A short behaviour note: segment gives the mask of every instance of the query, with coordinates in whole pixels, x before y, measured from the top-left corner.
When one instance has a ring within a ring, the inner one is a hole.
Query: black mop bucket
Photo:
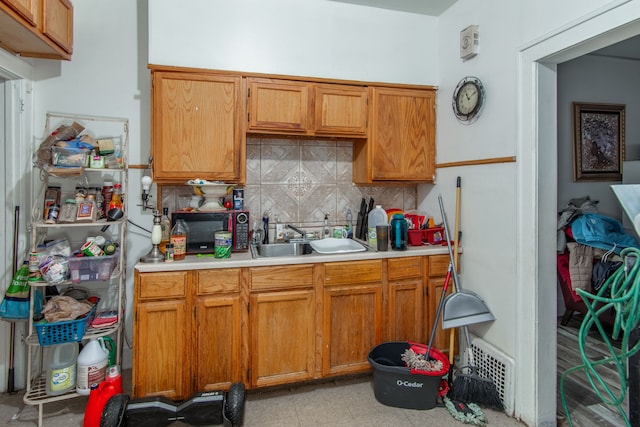
[[[385,405],[390,406],[409,409],[432,409],[436,405],[442,378],[448,374],[450,364],[446,355],[431,347],[430,358],[442,362],[442,369],[438,371],[418,371],[408,368],[402,358],[402,354],[413,345],[404,341],[402,342],[387,342],[374,347],[369,354],[368,360],[373,368],[373,377],[374,393],[376,400]]]

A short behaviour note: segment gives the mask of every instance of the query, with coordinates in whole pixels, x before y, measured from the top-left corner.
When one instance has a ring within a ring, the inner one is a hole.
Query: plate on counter
[[[363,245],[351,239],[325,238],[326,239],[314,240],[309,242],[313,249],[320,254],[330,254],[345,253],[360,252],[368,250]]]

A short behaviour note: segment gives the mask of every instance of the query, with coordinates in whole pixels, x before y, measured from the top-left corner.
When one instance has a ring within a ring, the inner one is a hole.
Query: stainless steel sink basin
[[[254,258],[265,257],[282,257],[299,256],[311,254],[313,250],[309,243],[297,242],[293,242],[289,243],[280,243],[270,244],[252,245],[251,248],[252,255]]]

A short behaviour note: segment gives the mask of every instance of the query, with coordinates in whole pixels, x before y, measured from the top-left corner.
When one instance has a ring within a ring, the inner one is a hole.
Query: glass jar
[[[77,213],[77,207],[75,199],[70,198],[65,200],[65,202],[61,209],[59,217],[59,223],[71,223],[75,222]]]
[[[390,232],[391,250],[398,250],[402,251],[407,249],[408,235],[408,231],[407,222],[403,214],[394,214],[390,226]]]

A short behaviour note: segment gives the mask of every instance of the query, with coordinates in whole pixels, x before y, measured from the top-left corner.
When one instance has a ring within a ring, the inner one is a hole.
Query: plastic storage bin
[[[410,370],[401,359],[402,355],[411,345],[407,342],[387,342],[377,346],[369,353],[368,360],[373,369],[374,396],[383,405],[409,409],[432,409],[436,404],[440,385],[443,376],[447,375],[449,367],[447,356],[432,347],[431,356],[444,364],[441,371],[422,374],[412,374]]]
[[[106,255],[95,257],[86,256],[78,257],[73,256],[69,258],[69,262],[70,280],[75,284],[85,281],[96,280],[109,280],[118,263],[119,253],[117,252],[112,255]]]
[[[99,302],[97,300],[91,310],[83,317],[79,319],[68,321],[44,323],[38,323],[34,324],[40,345],[45,346],[70,342],[78,342],[82,340],[85,332],[86,325],[90,323],[95,316],[97,306]]]
[[[54,166],[61,167],[82,167],[86,166],[89,151],[85,149],[69,147],[52,146],[52,162]]]

